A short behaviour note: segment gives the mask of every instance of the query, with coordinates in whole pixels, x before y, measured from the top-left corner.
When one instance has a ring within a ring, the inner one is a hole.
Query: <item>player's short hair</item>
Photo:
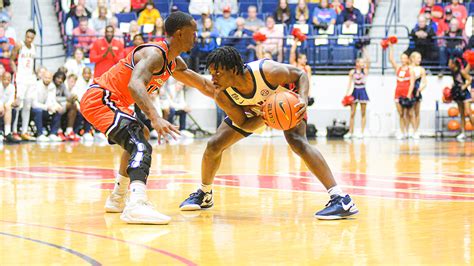
[[[167,18],[165,22],[165,31],[168,36],[172,36],[176,31],[186,26],[191,26],[191,22],[194,18],[190,15],[180,11],[176,11],[176,12],[171,13]]]
[[[36,31],[34,29],[30,28],[31,29],[27,29],[26,33],[31,33],[35,35],[36,35]]]
[[[243,74],[244,64],[239,52],[233,47],[228,46],[224,46],[216,49],[209,54],[207,58],[207,62],[206,66],[207,70],[212,64],[216,69],[220,67],[226,70],[231,70],[235,73],[239,75]]]

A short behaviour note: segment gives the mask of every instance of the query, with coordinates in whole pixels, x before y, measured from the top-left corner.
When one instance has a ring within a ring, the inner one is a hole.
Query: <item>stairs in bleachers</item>
[[[38,0],[42,17],[43,25],[43,44],[62,43],[58,23],[53,4],[51,0]],[[17,0],[11,1],[12,5],[12,18],[11,25],[15,28],[18,40],[23,40],[24,38],[25,31],[33,26],[31,18],[31,0]],[[57,46],[47,47],[43,48],[43,56],[47,57],[66,54],[61,44]],[[47,67],[51,71],[56,71],[58,67],[64,64],[65,58],[61,57],[56,59],[44,60],[43,65]],[[40,65],[40,47],[37,47],[37,58],[36,63],[37,69]],[[40,40],[39,31],[35,40],[35,44],[39,46]]]

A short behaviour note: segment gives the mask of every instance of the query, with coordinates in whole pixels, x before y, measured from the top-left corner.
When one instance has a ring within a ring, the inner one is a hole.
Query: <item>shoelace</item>
[[[194,198],[199,196],[200,193],[197,191],[192,193],[188,196]]]
[[[325,206],[327,207],[331,205],[342,197],[339,196],[337,197],[331,198],[327,204]]]

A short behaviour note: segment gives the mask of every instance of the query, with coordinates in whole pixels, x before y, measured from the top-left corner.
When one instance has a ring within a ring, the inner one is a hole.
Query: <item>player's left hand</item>
[[[306,111],[307,107],[307,103],[305,99],[304,99],[300,96],[298,96],[299,100],[299,103],[298,103],[293,106],[297,109],[299,109],[296,114],[296,115],[298,118],[298,120],[301,120],[303,117]]]

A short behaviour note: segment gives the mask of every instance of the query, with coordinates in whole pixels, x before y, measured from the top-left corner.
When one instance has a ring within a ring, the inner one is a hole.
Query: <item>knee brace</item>
[[[123,126],[119,126],[119,130],[109,133],[109,139],[118,144],[128,152],[131,156],[128,163],[127,172],[130,177],[131,181],[138,180],[146,183],[146,180],[149,174],[149,171],[151,164],[152,147],[145,138],[142,126],[136,121],[127,121]]]

